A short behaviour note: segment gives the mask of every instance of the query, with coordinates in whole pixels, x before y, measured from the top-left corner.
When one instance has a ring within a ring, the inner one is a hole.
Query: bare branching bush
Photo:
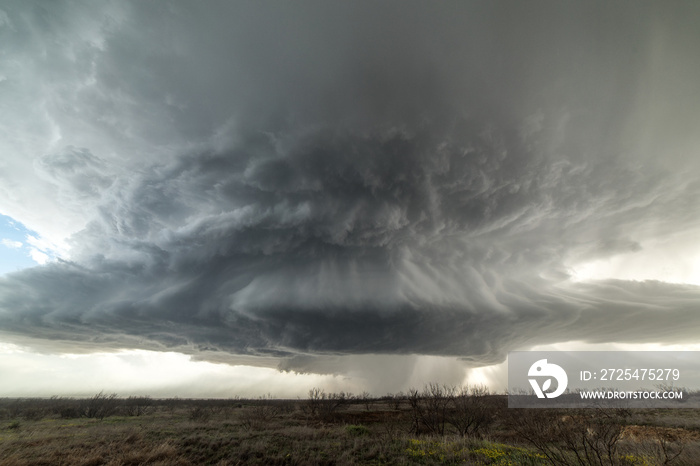
[[[657,448],[656,455],[662,462],[663,465],[669,465],[680,456],[683,452],[685,445],[684,439],[676,438],[666,434],[662,430],[657,430],[656,437],[656,442],[653,443]]]
[[[445,434],[450,406],[454,397],[455,389],[452,387],[432,383],[425,386],[422,392],[412,389],[409,392],[409,401],[412,411],[412,419],[415,433],[423,434],[425,433],[441,435]]]
[[[528,442],[540,452],[552,464],[569,464],[564,462],[564,454],[563,447],[559,444],[558,429],[555,424],[558,422],[567,422],[566,416],[561,417],[559,413],[546,410],[530,410],[523,409],[519,410],[509,411],[509,425],[518,435],[518,437]]]
[[[178,397],[172,397],[174,398],[170,398],[163,400],[161,400],[161,406],[170,414],[172,414],[175,410],[182,400]]]
[[[388,397],[393,410],[398,411],[400,411],[402,403],[406,399],[407,395],[403,392],[399,392],[395,394],[389,394]]]
[[[657,427],[647,427],[645,430],[645,437],[636,439],[640,446],[639,449],[643,457],[652,458],[656,460],[655,464],[666,465],[673,464],[680,457],[684,450],[688,439],[681,434],[681,429]]]
[[[23,413],[26,400],[15,400],[5,408],[6,416],[11,419],[13,419],[21,417]]]
[[[319,388],[314,388],[309,391],[309,396],[302,408],[306,414],[318,420],[326,421],[331,419],[339,407],[345,404],[349,401],[350,397],[343,392],[326,394],[325,391]]]
[[[123,402],[122,410],[126,416],[142,416],[151,413],[155,408],[153,405],[153,401],[149,396],[141,397],[130,396],[125,400]]]
[[[415,389],[409,390],[408,401],[411,408],[413,428],[413,432],[421,434],[432,434],[443,435],[449,431],[462,436],[478,436],[485,432],[494,421],[498,409],[490,399],[490,394],[485,387],[464,387],[457,389],[456,387],[434,384],[427,384],[421,392]]]
[[[211,399],[189,400],[181,400],[175,399],[167,400],[174,410],[179,403],[185,403],[188,407],[188,412],[190,420],[201,422],[205,422],[211,419],[213,416],[222,414],[233,406],[238,405],[238,399],[234,400],[224,399]]]
[[[81,410],[82,403],[78,400],[62,397],[54,396],[49,399],[49,412],[63,419],[79,418],[82,415]]]
[[[452,409],[448,415],[448,423],[453,427],[457,434],[464,436],[478,436],[485,432],[493,423],[499,410],[491,400],[490,393],[488,389],[484,386],[475,386],[471,387],[462,387],[454,396],[452,400]]]
[[[374,401],[372,396],[369,392],[365,391],[363,391],[363,392],[358,395],[357,395],[356,399],[362,403],[365,407],[366,411],[371,411],[372,406],[373,402]]]
[[[241,408],[244,406],[241,402],[241,398],[239,395],[235,395],[231,397],[230,397],[228,401],[229,401],[228,406],[234,408]]]
[[[206,422],[210,420],[213,415],[213,413],[209,407],[197,404],[197,405],[190,407],[188,411],[188,415],[190,420],[197,422]]]
[[[630,415],[629,410],[603,409],[570,411],[565,415],[555,410],[519,410],[511,416],[511,426],[521,438],[528,442],[547,458],[551,464],[562,465],[614,465],[623,464],[623,458],[620,454],[620,442],[626,418]]]
[[[408,393],[407,397],[411,410],[411,417],[412,431],[417,434],[424,433],[429,433],[429,430],[423,426],[423,415],[424,409],[422,403],[422,394],[416,389],[411,388]]]
[[[89,418],[103,419],[114,414],[116,412],[119,402],[117,394],[106,395],[101,391],[93,397],[83,401],[81,408],[81,412],[82,416]]]
[[[257,430],[267,425],[277,418],[281,416],[287,406],[274,399],[269,394],[261,397],[254,401],[252,405],[244,408],[241,414],[241,425],[247,430]]]
[[[20,400],[17,400],[8,407],[10,418],[22,418],[26,420],[37,420],[41,419],[49,412],[46,403],[47,400],[35,399],[24,399]]]
[[[672,401],[676,403],[686,403],[690,398],[693,393],[688,388],[675,386],[671,384],[665,383],[659,383],[654,386],[660,391],[671,392],[676,394],[676,396],[680,395],[680,397],[673,398]]]

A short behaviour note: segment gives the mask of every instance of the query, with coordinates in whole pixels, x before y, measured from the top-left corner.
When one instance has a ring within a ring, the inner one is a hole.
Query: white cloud
[[[1,244],[9,248],[16,249],[23,247],[23,243],[19,241],[11,240],[12,239],[2,238],[4,239],[0,240],[0,244]]]
[[[41,265],[46,264],[49,260],[49,256],[43,252],[38,250],[39,249],[31,248],[29,252],[31,258],[37,263]]]
[[[697,243],[698,229],[690,229],[657,238],[651,238],[643,243],[643,247],[638,250],[634,250],[581,262],[571,266],[571,278],[576,281],[618,279],[639,281],[654,280],[670,283],[679,283],[700,285],[700,248]]]
[[[26,240],[27,244],[37,249],[53,255],[57,255],[61,256],[66,255],[68,251],[68,247],[65,242],[60,242],[58,243],[53,241],[49,238],[40,236],[27,235]]]

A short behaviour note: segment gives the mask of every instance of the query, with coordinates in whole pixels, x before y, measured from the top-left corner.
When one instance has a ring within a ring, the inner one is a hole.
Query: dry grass
[[[603,459],[600,464],[622,465],[695,464],[700,456],[700,432],[696,410],[658,410],[634,411],[618,417],[605,415],[615,426],[600,423],[602,414],[536,410],[507,410],[503,397],[491,396],[493,418],[479,434],[459,435],[457,428],[446,422],[443,434],[419,434],[421,427],[409,402],[396,404],[394,400],[349,399],[331,410],[308,410],[308,400],[285,401],[266,398],[255,400],[147,400],[148,409],[133,409],[134,400],[122,400],[112,416],[91,419],[73,408],[86,400],[0,400],[0,465],[194,465],[281,464],[298,465],[339,464],[453,464],[514,465],[575,464],[578,445],[598,445],[603,440],[616,442],[609,459]],[[447,416],[455,416],[457,411],[448,411]]]

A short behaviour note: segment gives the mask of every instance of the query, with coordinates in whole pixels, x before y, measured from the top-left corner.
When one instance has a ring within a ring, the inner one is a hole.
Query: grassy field
[[[312,391],[306,400],[255,399],[206,400],[122,398],[100,394],[90,399],[0,399],[0,465],[163,465],[310,464],[450,464],[505,465],[590,464],[613,465],[700,464],[700,416],[697,410],[516,410],[506,408],[506,397],[478,391],[462,392],[429,385],[424,391],[375,399]]]

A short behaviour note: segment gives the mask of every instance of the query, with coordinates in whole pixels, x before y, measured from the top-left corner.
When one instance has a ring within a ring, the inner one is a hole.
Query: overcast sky
[[[469,367],[500,365],[509,351],[560,345],[695,344],[700,332],[700,5],[694,2],[594,1],[469,1],[441,2],[57,1],[8,3],[0,11],[0,215],[0,274],[0,396],[28,393],[51,371],[63,374],[48,394],[75,393],[87,378],[96,389],[209,396],[232,391],[301,393],[310,386],[384,392],[436,380],[454,383],[481,381],[489,369],[470,372]],[[145,368],[172,367],[167,378]]]

